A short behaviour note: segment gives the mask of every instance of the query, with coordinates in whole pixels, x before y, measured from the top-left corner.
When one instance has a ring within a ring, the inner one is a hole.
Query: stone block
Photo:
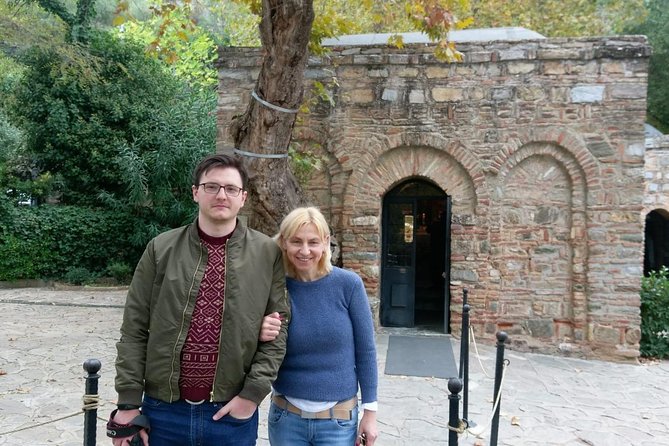
[[[452,268],[451,273],[451,280],[461,281],[466,282],[478,282],[479,278],[478,274],[475,270],[465,269],[458,269]]]
[[[389,89],[387,88],[383,90],[382,96],[382,100],[392,102],[397,101],[399,96],[399,92],[398,91],[394,89]]]
[[[594,141],[586,143],[589,150],[595,157],[600,158],[610,157],[616,154],[613,149],[606,141]]]
[[[568,71],[568,66],[564,63],[560,61],[545,61],[542,66],[542,70],[543,74],[548,75],[565,75]]]
[[[539,338],[552,338],[554,333],[554,325],[552,319],[528,319],[523,325],[527,331],[532,337]]]
[[[501,61],[516,60],[523,59],[527,59],[528,57],[527,51],[523,49],[510,49],[508,50],[502,50],[498,52],[498,60]]]
[[[441,78],[445,78],[449,77],[450,73],[450,67],[442,67],[428,66],[425,72],[428,79]]]
[[[615,85],[608,86],[611,98],[616,99],[642,99],[646,97],[647,88],[647,84],[619,84]]]
[[[491,89],[492,96],[492,100],[501,101],[507,101],[512,99],[513,95],[513,89],[510,87],[499,87]]]
[[[351,103],[363,104],[370,103],[374,101],[374,92],[369,89],[358,89],[347,92],[346,98],[346,102]]]
[[[463,89],[456,88],[434,87],[431,92],[433,100],[437,102],[453,102],[460,101],[464,100],[465,96]]]
[[[536,64],[529,62],[516,62],[510,63],[506,66],[510,75],[527,74],[532,73],[536,68]]]
[[[390,75],[388,69],[382,68],[384,69],[370,69],[368,72],[368,76],[371,78],[386,78]]]
[[[351,225],[356,226],[376,226],[379,224],[378,221],[378,217],[376,216],[364,216],[360,217],[356,217],[351,219]]]
[[[398,70],[396,74],[398,77],[405,78],[416,78],[419,74],[419,70],[416,68],[403,68],[399,70]]]
[[[603,101],[605,88],[603,85],[584,85],[571,88],[570,93],[570,97],[572,102],[577,103],[590,103],[599,102]]]
[[[409,103],[416,104],[420,104],[425,103],[425,94],[423,90],[411,90],[409,94]]]
[[[614,345],[620,344],[621,341],[620,336],[620,331],[616,328],[608,326],[598,324],[594,324],[592,330],[593,341],[597,343],[607,344]]]

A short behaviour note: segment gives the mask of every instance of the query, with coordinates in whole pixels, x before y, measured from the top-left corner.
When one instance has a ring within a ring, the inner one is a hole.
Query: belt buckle
[[[193,401],[186,399],[184,399],[188,404],[193,405],[199,405],[205,402],[205,399],[203,399],[199,401]]]
[[[304,419],[316,419],[317,417],[317,413],[315,412],[310,412],[301,410],[300,416]]]

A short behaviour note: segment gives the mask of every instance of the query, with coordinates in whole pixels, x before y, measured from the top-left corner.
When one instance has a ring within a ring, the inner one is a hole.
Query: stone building
[[[341,264],[363,276],[377,325],[412,327],[459,334],[463,289],[467,289],[476,339],[493,339],[497,330],[509,332],[514,348],[620,360],[637,358],[640,338],[639,285],[643,270],[643,214],[650,204],[644,201],[644,127],[649,47],[644,37],[544,39],[536,36],[493,40],[473,29],[457,44],[465,59],[460,64],[436,61],[431,44],[409,43],[401,50],[383,44],[335,44],[327,57],[310,59],[307,81],[320,80],[335,101],[316,103],[295,128],[294,137],[299,150],[312,153],[321,161],[321,168],[313,172],[306,187],[314,204],[324,211],[341,246]],[[227,144],[227,127],[232,116],[241,112],[249,99],[259,68],[259,49],[221,48],[219,63],[219,151]]]
[[[669,135],[665,136],[656,131],[653,135],[647,135],[646,142],[645,169],[646,187],[644,197],[645,237],[644,264],[644,274],[652,270],[658,270],[663,266],[669,267]]]

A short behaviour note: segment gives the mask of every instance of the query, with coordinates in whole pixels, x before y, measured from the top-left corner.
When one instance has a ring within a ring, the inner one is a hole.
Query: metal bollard
[[[497,446],[501,400],[500,390],[504,363],[504,355],[505,343],[508,338],[508,336],[506,332],[501,331],[496,333],[497,341],[497,349],[495,373],[495,377],[493,397],[493,405],[499,400],[495,409],[492,421],[491,427],[490,446]]]
[[[468,340],[468,321],[465,325],[465,307],[469,305],[467,304],[468,296],[468,289],[464,288],[462,292],[463,294],[462,319],[461,335],[460,352],[460,359],[459,376],[462,380],[463,376],[464,366],[464,361],[467,356],[468,358],[468,342],[465,342],[465,337],[466,335]]]
[[[464,355],[464,361],[461,357],[461,366],[462,368],[460,377],[463,381],[463,419],[468,425],[472,425],[468,418],[468,400],[469,378],[469,316],[470,306],[466,303],[463,307],[463,314],[462,321],[463,327],[462,332],[461,345],[464,345],[464,348],[461,348],[461,355]]]
[[[449,427],[448,446],[458,446],[458,432],[452,429],[458,429],[460,425],[459,410],[459,400],[460,398],[458,394],[462,389],[462,383],[460,379],[456,378],[450,378],[448,381],[448,387],[450,394],[448,398],[449,400],[449,421],[448,425]]]
[[[96,359],[89,359],[84,362],[83,367],[88,374],[86,377],[85,391],[85,395],[98,395],[98,380],[101,376],[97,373],[101,368],[101,362]],[[84,413],[84,433],[83,446],[96,446],[96,440],[97,408],[86,409]]]

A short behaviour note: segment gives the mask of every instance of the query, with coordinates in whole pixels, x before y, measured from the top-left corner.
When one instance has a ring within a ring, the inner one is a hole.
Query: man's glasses
[[[202,183],[197,186],[202,186],[205,192],[211,194],[218,194],[221,189],[223,189],[226,195],[230,197],[237,197],[243,189],[233,185],[220,185],[216,183]]]

